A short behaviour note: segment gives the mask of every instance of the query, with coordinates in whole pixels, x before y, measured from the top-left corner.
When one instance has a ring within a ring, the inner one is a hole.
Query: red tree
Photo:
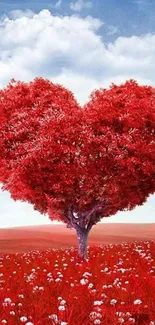
[[[130,210],[138,205],[142,205],[151,193],[155,192],[155,92],[151,86],[139,86],[133,79],[120,86],[112,84],[109,90],[103,89],[93,92],[90,97],[90,101],[84,107],[80,107],[71,92],[59,85],[55,85],[49,81],[37,77],[33,82],[27,83],[12,81],[6,88],[0,91],[0,181],[3,185],[1,189],[10,191],[12,199],[26,201],[34,205],[34,209],[43,214],[48,214],[50,219],[64,221],[69,228],[76,228],[79,244],[79,255],[83,258],[87,258],[87,238],[90,230],[101,218],[113,215],[119,211]]]

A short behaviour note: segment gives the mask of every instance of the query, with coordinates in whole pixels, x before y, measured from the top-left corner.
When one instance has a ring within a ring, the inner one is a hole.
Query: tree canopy
[[[13,80],[4,89],[0,90],[0,181],[3,185],[2,189],[10,191],[12,199],[26,201],[32,204],[36,210],[44,214],[48,214],[51,219],[61,220],[66,223],[68,227],[72,227],[90,230],[92,226],[103,218],[115,214],[119,211],[130,210],[144,203],[150,194],[154,193],[155,189],[155,89],[150,86],[141,86],[132,79],[119,86],[112,83],[109,89],[95,90],[90,96],[90,101],[81,107],[72,93],[64,87],[53,83],[42,78],[36,78],[32,82],[26,83]]]

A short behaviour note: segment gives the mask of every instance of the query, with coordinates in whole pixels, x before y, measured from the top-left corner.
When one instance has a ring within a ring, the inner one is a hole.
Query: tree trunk
[[[88,235],[89,231],[85,229],[81,230],[83,231],[76,230],[78,238],[78,249],[79,257],[83,259],[87,259],[88,258],[87,251],[87,243]]]

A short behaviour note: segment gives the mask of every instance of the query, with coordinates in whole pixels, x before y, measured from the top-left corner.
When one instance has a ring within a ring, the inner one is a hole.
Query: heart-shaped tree
[[[34,205],[34,209],[43,214],[48,214],[51,220],[57,220],[65,222],[69,228],[75,228],[79,242],[79,255],[83,258],[87,258],[87,240],[89,231],[101,218],[116,214],[118,211],[129,210],[144,203],[150,194],[155,192],[155,90],[150,86],[139,86],[133,79],[120,86],[112,84],[109,90],[101,89],[92,93],[89,101],[83,108],[78,104],[71,92],[59,85],[55,85],[49,81],[37,77],[33,82],[27,83],[11,80],[7,87],[0,91],[0,181],[3,185],[1,189],[10,191],[12,199],[26,201]]]

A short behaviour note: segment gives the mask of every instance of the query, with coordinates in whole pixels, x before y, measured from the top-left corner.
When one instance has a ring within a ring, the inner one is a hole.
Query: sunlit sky
[[[4,87],[11,78],[25,81],[29,81],[38,76],[44,77],[61,84],[73,91],[78,101],[83,104],[87,101],[92,90],[107,87],[113,82],[120,84],[131,78],[137,80],[140,85],[155,85],[155,23],[155,2],[150,0],[71,0],[45,1],[39,0],[32,1],[10,0],[0,1],[0,87]],[[14,202],[10,197],[10,193],[0,191],[0,228],[51,223],[47,216],[43,216],[33,209],[32,205],[22,202]],[[153,194],[144,205],[130,212],[122,212],[103,220],[103,222],[114,222],[155,223],[155,198]]]

